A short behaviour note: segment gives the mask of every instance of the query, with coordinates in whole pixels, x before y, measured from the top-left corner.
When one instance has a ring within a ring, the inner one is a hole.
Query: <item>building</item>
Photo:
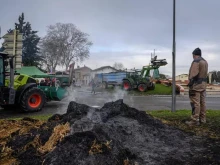
[[[176,81],[178,81],[183,82],[188,81],[188,76],[189,78],[188,74],[182,74],[177,76],[176,75],[176,79],[175,77]]]
[[[92,70],[91,74],[91,78],[95,78],[95,76],[96,74],[105,73],[117,72],[118,70],[110,66],[104,66],[99,68],[98,68],[94,70]]]
[[[83,67],[79,67],[79,66],[75,69],[74,70],[74,74],[75,82],[78,83],[82,84],[83,85],[88,85],[90,81],[91,77],[90,79],[90,74],[92,70],[92,69],[84,65]]]
[[[92,73],[87,73],[89,74],[85,74],[84,73],[83,78],[84,85],[89,85],[89,83],[91,82],[91,78],[90,74]]]

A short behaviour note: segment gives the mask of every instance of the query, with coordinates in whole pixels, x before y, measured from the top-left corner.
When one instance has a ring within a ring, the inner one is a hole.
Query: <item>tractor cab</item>
[[[132,71],[126,72],[127,74],[127,78],[130,78],[135,79],[139,78],[141,74],[141,70],[135,69],[130,70]]]
[[[8,64],[9,64],[8,60],[9,58],[8,54],[1,52],[0,53],[0,87],[2,87],[6,86],[5,83],[6,77],[7,75],[8,77],[10,72],[6,72]],[[10,59],[10,65],[12,67],[11,65],[13,65]]]

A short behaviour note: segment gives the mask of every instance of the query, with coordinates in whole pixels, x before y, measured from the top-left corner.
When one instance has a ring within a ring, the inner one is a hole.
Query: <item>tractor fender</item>
[[[133,79],[131,78],[126,78],[122,79],[122,81],[126,80],[130,82],[132,86],[136,84],[135,83]]]
[[[146,84],[147,86],[148,82],[144,80],[141,80],[137,83],[140,84]]]
[[[36,87],[37,87],[37,84],[35,83],[29,83],[24,85],[23,85],[18,88],[16,92],[16,102],[19,103],[20,103],[22,97],[25,92],[26,91],[31,88]]]
[[[143,83],[147,85],[151,83],[150,79],[148,77],[147,78],[143,78],[139,81],[139,85],[141,83]]]

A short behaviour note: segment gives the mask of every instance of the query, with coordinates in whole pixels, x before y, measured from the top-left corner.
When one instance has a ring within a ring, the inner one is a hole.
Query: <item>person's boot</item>
[[[201,119],[200,122],[202,124],[206,124],[206,119]]]
[[[185,124],[187,124],[189,126],[199,126],[200,124],[200,122],[195,120],[189,120],[191,121],[186,121]]]

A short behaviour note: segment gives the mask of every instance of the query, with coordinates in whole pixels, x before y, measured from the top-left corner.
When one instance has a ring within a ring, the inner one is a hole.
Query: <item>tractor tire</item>
[[[155,84],[153,83],[146,89],[150,90],[154,90],[155,88]]]
[[[147,88],[146,84],[139,84],[138,86],[138,90],[141,92],[146,92]]]
[[[122,85],[122,89],[129,91],[127,90],[131,90],[131,83],[127,80],[123,80]]]
[[[40,89],[36,87],[35,87],[28,89],[23,95],[21,99],[20,106],[21,106],[21,110],[27,112],[34,112],[42,110],[43,107],[46,102],[46,96],[44,92]]]

